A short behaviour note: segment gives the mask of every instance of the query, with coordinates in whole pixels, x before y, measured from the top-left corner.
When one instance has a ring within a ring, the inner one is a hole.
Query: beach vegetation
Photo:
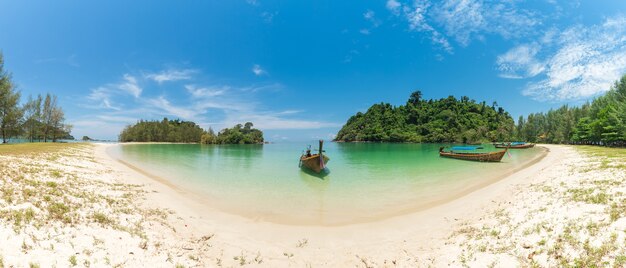
[[[257,252],[257,254],[254,259],[254,262],[257,264],[261,264],[263,262],[263,258],[261,257],[261,253],[259,252]]]
[[[65,214],[69,212],[70,208],[66,205],[62,203],[54,203],[48,206],[48,210],[49,214],[52,219],[60,220],[64,220],[66,215]]]
[[[71,266],[73,267],[77,266],[77,259],[75,255],[71,255],[73,256],[70,256],[68,260]]]
[[[106,215],[106,214],[100,212],[97,212],[93,213],[92,217],[94,221],[104,226],[104,225],[108,225],[113,223],[115,222]]]
[[[301,239],[303,240],[299,240],[297,243],[296,247],[301,248],[305,247],[308,243],[308,239]]]
[[[240,266],[243,266],[247,264],[248,263],[246,259],[246,257],[243,252],[243,250],[239,256],[236,256],[232,258],[237,261],[238,261]]]

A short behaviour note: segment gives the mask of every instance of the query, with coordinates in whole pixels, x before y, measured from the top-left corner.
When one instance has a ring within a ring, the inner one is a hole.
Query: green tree
[[[22,111],[18,105],[20,94],[15,88],[14,84],[11,80],[11,76],[8,72],[4,70],[4,61],[3,56],[0,52],[0,131],[2,135],[3,143],[7,143],[8,138],[19,133],[20,131],[20,123],[22,116]]]

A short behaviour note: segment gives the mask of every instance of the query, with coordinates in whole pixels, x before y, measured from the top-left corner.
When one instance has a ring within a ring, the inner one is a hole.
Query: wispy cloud
[[[261,13],[261,17],[262,17],[264,22],[267,23],[272,23],[274,19],[274,17],[278,15],[279,13],[278,11],[272,12],[265,11]]]
[[[80,106],[87,108],[98,109],[122,110],[122,108],[119,104],[115,104],[113,100],[116,96],[131,95],[136,98],[139,98],[143,90],[139,85],[136,77],[129,74],[124,74],[120,83],[110,83],[90,90],[90,93],[86,97],[88,104]]]
[[[232,125],[243,122],[254,122],[255,126],[261,129],[271,130],[280,129],[314,129],[334,127],[338,127],[341,125],[339,124],[313,120],[289,118],[283,117],[287,115],[283,112],[257,112],[252,113],[236,113],[228,112],[223,124],[228,125]],[[293,113],[286,113],[291,114]]]
[[[102,108],[116,110],[120,110],[121,108],[113,105],[111,101],[111,97],[112,93],[108,88],[104,87],[99,87],[95,89],[92,89],[90,94],[87,97],[87,99],[93,102],[96,102],[97,104],[95,107],[91,106],[87,106],[87,108]]]
[[[242,86],[237,86],[225,84],[185,84],[181,82],[173,82],[169,93],[177,92],[171,95],[152,84],[145,82],[157,80],[147,75],[137,77],[130,74],[124,74],[121,83],[111,83],[92,89],[86,97],[88,101],[97,112],[71,119],[71,123],[75,125],[75,132],[81,135],[95,136],[104,134],[108,137],[115,137],[125,125],[133,123],[140,119],[178,118],[196,122],[205,128],[221,129],[239,123],[254,122],[256,126],[262,129],[312,129],[328,127],[337,127],[338,124],[317,120],[307,119],[307,114],[300,110],[288,109],[279,110],[266,108],[257,101],[260,95],[272,91],[274,95],[285,87],[279,83],[270,83]],[[195,79],[195,75],[191,75],[188,80]],[[157,74],[164,74],[169,71],[164,71]],[[146,88],[139,87],[142,83]],[[135,98],[128,98],[129,94]]]
[[[78,61],[77,60],[77,54],[73,54],[69,56],[64,58],[53,58],[55,57],[49,58],[37,59],[34,61],[36,64],[53,63],[63,63],[73,67],[80,67],[80,65]]]
[[[118,88],[122,90],[127,92],[137,98],[141,95],[142,91],[142,89],[138,84],[136,77],[133,76],[128,74],[126,74],[122,77],[124,78],[124,82],[120,84],[119,84]]]
[[[386,8],[392,12],[393,13],[398,13],[400,9],[401,5],[397,0],[387,0],[386,4]]]
[[[168,69],[170,70],[165,70],[158,73],[152,73],[144,75],[146,79],[149,79],[161,84],[165,82],[184,80],[188,80],[192,78],[192,75],[198,72],[197,70],[189,69],[180,70],[174,69]]]
[[[170,101],[163,96],[159,96],[158,98],[152,99],[147,100],[147,103],[156,108],[162,110],[166,114],[173,115],[180,118],[190,120],[194,119],[198,114],[199,112],[194,109],[177,106],[171,104]]]
[[[267,73],[264,69],[263,70],[259,64],[254,64],[252,70],[253,73],[257,76],[259,76],[267,74]]]
[[[484,40],[486,35],[495,34],[505,38],[519,37],[533,31],[533,27],[541,23],[535,13],[518,7],[515,1],[452,0],[437,1],[419,0],[409,1],[404,3],[397,0],[391,0],[386,3],[387,9],[394,15],[407,21],[410,31],[427,33],[433,44],[450,53],[454,52],[449,40],[454,39],[462,48],[468,45],[474,40]]]
[[[380,26],[381,22],[380,20],[376,18],[375,12],[371,10],[368,10],[362,14],[365,20],[370,22],[374,28]]]
[[[504,54],[497,57],[498,70],[501,72],[500,76],[504,78],[512,78],[517,79],[533,77],[539,74],[545,70],[545,65],[538,60],[537,61],[536,56],[540,49],[540,45],[535,43],[531,44],[525,44],[514,47]]]
[[[197,98],[212,97],[223,95],[225,93],[231,88],[227,86],[215,87],[205,87],[199,88],[194,85],[186,85],[184,86],[187,90],[192,96]]]
[[[568,28],[559,33],[552,33],[556,37],[544,39],[543,56],[538,60],[537,50],[533,44],[521,45],[498,57],[507,60],[502,62],[504,67],[500,69],[504,75],[512,73],[517,75],[521,71],[522,77],[532,77],[536,76],[541,79],[531,81],[522,93],[539,100],[549,100],[558,101],[587,98],[608,90],[614,81],[626,72],[626,17],[620,16],[606,19],[601,25],[583,26],[579,25]],[[517,53],[521,58],[516,63],[512,56]]]

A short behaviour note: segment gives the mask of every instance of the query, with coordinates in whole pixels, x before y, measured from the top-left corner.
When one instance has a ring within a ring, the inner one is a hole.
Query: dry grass
[[[572,151],[578,152],[583,159],[571,158],[562,166],[563,171],[530,186],[531,191],[519,189],[520,198],[534,201],[502,204],[502,209],[495,209],[478,222],[467,223],[461,226],[451,236],[451,244],[458,246],[461,250],[456,262],[464,266],[474,266],[478,255],[496,260],[503,258],[507,260],[516,259],[519,266],[530,267],[556,266],[561,267],[623,267],[626,263],[626,234],[616,222],[626,217],[626,149],[588,146],[574,146]],[[512,218],[508,214],[518,215]]]
[[[138,249],[149,251],[156,255],[169,253],[176,250],[175,246],[157,247],[148,246],[150,240],[163,245],[145,230],[160,226],[166,230],[175,233],[175,229],[169,225],[168,217],[172,213],[162,209],[141,207],[145,192],[140,185],[120,183],[110,179],[106,180],[97,179],[100,175],[110,171],[104,165],[94,164],[94,147],[89,144],[68,144],[36,143],[33,144],[20,144],[0,145],[0,230],[12,229],[16,236],[24,237],[21,247],[24,259],[33,259],[27,256],[35,246],[43,247],[52,252],[56,252],[62,247],[75,247],[74,240],[78,238],[72,233],[74,228],[101,230],[94,233],[106,233],[117,232],[115,236],[124,237],[124,233],[136,241]],[[110,257],[119,258],[111,266],[124,263],[123,256],[108,256],[101,254],[93,254],[94,251],[106,250],[111,241],[102,236],[98,237],[94,236],[93,248],[84,251],[79,261],[75,255],[55,256],[69,262],[71,266],[81,265],[88,266],[92,263],[111,263]],[[175,253],[185,263],[200,267],[203,262],[194,251],[183,254]],[[12,264],[0,258],[0,268],[6,263],[10,268]],[[201,241],[197,244],[205,245],[209,241]],[[37,262],[30,266],[37,267]],[[173,266],[173,261],[167,266]]]
[[[42,154],[47,154],[45,159],[58,159],[57,155],[48,155],[70,148],[79,148],[92,145],[85,143],[18,143],[16,144],[0,144],[0,155],[21,156],[25,155]]]

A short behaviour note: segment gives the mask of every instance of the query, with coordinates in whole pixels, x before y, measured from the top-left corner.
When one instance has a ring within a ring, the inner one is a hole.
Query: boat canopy
[[[451,148],[453,150],[475,150],[479,147],[477,146],[456,146]]]

